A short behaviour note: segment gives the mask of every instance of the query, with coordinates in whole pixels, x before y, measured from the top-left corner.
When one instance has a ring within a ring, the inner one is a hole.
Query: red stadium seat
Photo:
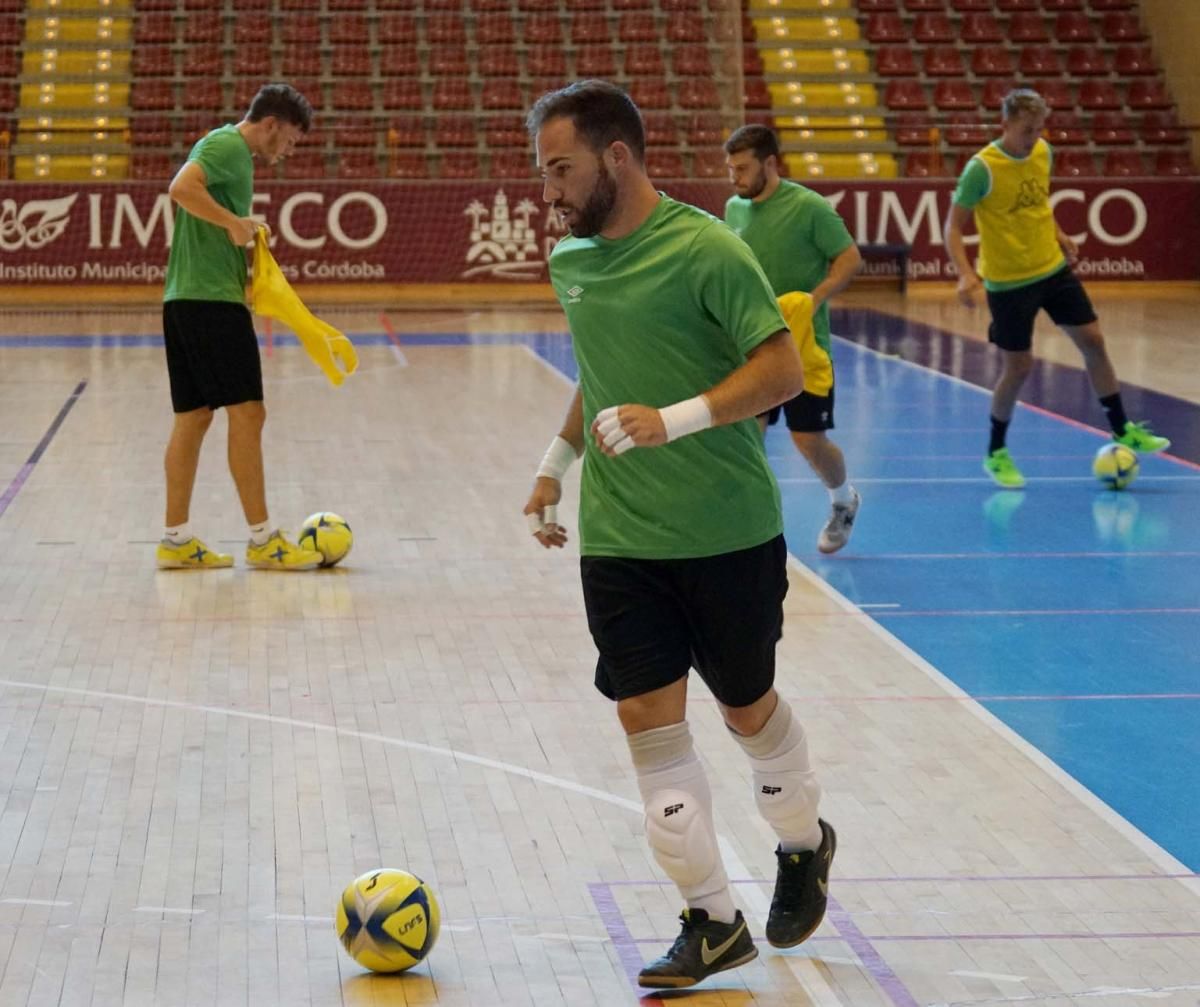
[[[224,28],[221,14],[216,11],[196,11],[188,15],[184,22],[182,38],[185,43],[189,45],[201,42],[219,42],[223,41]]]
[[[939,80],[934,89],[934,103],[941,110],[970,110],[976,108],[977,104],[972,88],[966,80],[957,79]]]
[[[341,110],[362,111],[371,111],[374,107],[374,95],[370,84],[360,80],[349,79],[347,80],[335,80],[332,90],[332,108]]]
[[[1012,42],[1025,44],[1036,43],[1044,43],[1049,40],[1049,36],[1044,19],[1040,13],[1021,11],[1013,14],[1009,22],[1009,37]]]
[[[661,76],[665,71],[665,64],[660,50],[657,45],[641,44],[636,44],[628,47],[625,54],[625,61],[624,65],[625,73],[630,76]]]
[[[887,107],[894,110],[909,109],[918,109],[923,110],[928,107],[929,99],[923,87],[918,81],[910,79],[895,79],[888,82],[884,95],[884,102]]]
[[[608,78],[616,75],[615,62],[612,50],[608,45],[586,45],[576,50],[575,63],[577,74],[582,77],[591,77]]]
[[[992,9],[992,0],[951,0],[951,8],[955,11],[960,13],[979,12],[990,12]]]
[[[1090,0],[1090,6],[1093,11],[1101,12],[1117,10],[1129,10],[1135,7],[1136,0]]]
[[[182,97],[182,106],[186,109],[219,111],[223,106],[223,98],[221,85],[219,80],[205,80],[191,81],[183,88]]]
[[[950,177],[952,173],[941,154],[928,151],[912,151],[905,158],[904,171],[905,177]]]
[[[1012,82],[994,78],[985,80],[981,96],[981,103],[986,110],[999,110],[1002,106],[1003,99],[1008,92],[1012,90],[1014,86]]]
[[[1173,110],[1152,110],[1147,112],[1142,116],[1140,134],[1142,141],[1147,144],[1167,144],[1182,143],[1186,138],[1186,132],[1179,127],[1177,116]]]
[[[954,27],[947,16],[943,12],[920,14],[914,20],[912,31],[912,38],[922,45],[955,42],[958,37]]]
[[[522,36],[525,42],[530,44],[561,45],[563,37],[561,21],[557,14],[539,14],[526,18],[523,24]]]
[[[282,177],[286,179],[321,179],[325,177],[325,159],[323,153],[315,151],[297,152],[283,161],[282,168]]]
[[[377,139],[377,130],[371,122],[359,120],[348,120],[338,124],[334,131],[334,143],[336,148],[353,147],[375,147]]]
[[[331,71],[335,78],[345,76],[353,77],[358,76],[369,76],[372,70],[370,49],[364,44],[343,43],[333,48],[331,63]]]
[[[607,46],[610,42],[608,22],[605,15],[588,12],[578,12],[572,15],[570,35],[572,43],[578,46],[590,43],[601,43]]]
[[[132,55],[132,69],[135,77],[173,76],[175,72],[175,62],[171,47],[162,43],[152,45],[140,45],[135,48]]]
[[[905,0],[904,5],[907,11],[911,13],[930,12],[939,12],[945,10],[945,5],[944,0]]]
[[[955,147],[966,147],[976,150],[988,144],[995,137],[996,129],[991,123],[983,122],[977,112],[965,112],[949,116],[943,135],[948,145]]]
[[[647,173],[652,179],[673,178],[683,178],[688,176],[681,154],[676,150],[654,148],[647,151],[645,164]]]
[[[724,151],[719,148],[709,148],[694,151],[692,155],[692,175],[697,178],[716,179],[728,179],[728,174]]]
[[[975,48],[972,52],[971,69],[976,76],[1001,76],[1010,79],[1014,71],[1014,65],[1011,53],[1007,48],[1000,46],[983,45]]]
[[[680,81],[677,91],[678,104],[685,109],[719,109],[721,105],[721,97],[714,81],[708,78],[685,78]]]
[[[1007,34],[998,21],[989,13],[969,13],[964,16],[961,27],[961,35],[963,42],[971,45],[1000,43],[1006,40]]]
[[[462,147],[475,148],[477,141],[478,133],[474,116],[447,116],[439,116],[435,123],[434,141],[438,147]]]
[[[1118,46],[1115,51],[1113,63],[1113,68],[1120,77],[1131,76],[1154,75],[1159,71],[1150,46],[1134,44],[1124,44]]]
[[[1096,34],[1091,20],[1087,14],[1071,11],[1063,11],[1057,15],[1054,24],[1054,37],[1059,43],[1082,42],[1096,42]]]
[[[1038,91],[1050,109],[1072,109],[1075,105],[1075,98],[1072,85],[1061,79],[1044,78],[1035,81],[1031,86]]]
[[[494,179],[515,180],[527,179],[532,181],[537,175],[537,169],[526,152],[510,150],[492,152],[489,158],[489,176]]]
[[[933,124],[928,115],[924,113],[902,113],[895,118],[895,141],[902,146],[924,146],[930,142]]]
[[[388,132],[388,142],[390,146],[405,147],[424,147],[426,142],[425,129],[423,118],[418,115],[397,116],[391,123]]]
[[[866,24],[864,33],[867,40],[876,45],[883,43],[907,43],[909,39],[909,32],[904,22],[896,13],[876,13],[869,16]]]
[[[459,151],[452,151],[441,155],[438,177],[445,179],[476,179],[482,176],[477,156],[474,152]]]
[[[468,110],[474,107],[474,98],[468,81],[461,78],[441,78],[434,81],[431,103],[434,109],[455,111]]]
[[[1081,108],[1089,110],[1114,109],[1120,109],[1124,105],[1114,84],[1108,80],[1088,79],[1081,83],[1079,93],[1079,104]]]
[[[526,52],[525,64],[526,72],[533,76],[567,78],[567,66],[565,54],[560,46],[550,45],[537,45],[529,48]]]
[[[413,15],[405,13],[389,13],[380,15],[376,27],[378,39],[382,43],[402,42],[407,43],[416,43],[418,39],[418,34],[415,20]]]
[[[515,79],[491,79],[484,82],[481,94],[481,106],[487,110],[514,109],[524,108],[524,101],[520,86]]]
[[[223,55],[221,46],[213,44],[202,44],[188,47],[184,54],[183,71],[185,78],[213,76],[220,77],[223,72]]]
[[[1089,178],[1098,176],[1094,157],[1087,151],[1063,150],[1055,153],[1053,164],[1053,174],[1057,177],[1080,177]]]
[[[996,0],[996,7],[999,11],[1008,13],[1015,12],[1025,12],[1038,10],[1040,5],[1038,0]]]
[[[285,45],[319,45],[321,41],[321,32],[319,20],[316,15],[308,14],[293,14],[282,20],[281,36]],[[285,56],[288,51],[285,47]]]
[[[152,12],[141,14],[136,18],[134,26],[134,40],[137,45],[159,43],[172,43],[175,38],[175,25],[173,15],[169,13]],[[21,41],[20,21],[13,21],[17,28],[17,37],[12,44]]]
[[[641,109],[663,110],[671,107],[671,97],[664,80],[656,78],[637,78],[632,81],[629,91],[630,96]]]
[[[465,22],[461,17],[456,15],[437,14],[427,16],[425,23],[425,32],[427,41],[434,44],[441,43],[449,43],[462,44],[466,42]]]
[[[162,115],[134,115],[130,121],[130,137],[131,145],[135,148],[160,147],[170,146],[173,141],[171,122],[169,117]]]
[[[165,153],[154,152],[134,151],[130,159],[130,176],[137,180],[164,180],[172,178],[175,173],[176,167],[170,155]]]
[[[510,77],[517,78],[520,74],[520,65],[516,50],[511,45],[503,44],[495,44],[482,47],[479,52],[478,67],[481,75],[487,77]]]
[[[408,179],[426,179],[430,177],[429,167],[424,155],[419,153],[402,152],[394,155],[389,161],[388,177]]]
[[[770,109],[773,104],[773,99],[765,81],[760,78],[743,78],[743,104],[746,109]]]
[[[688,143],[693,147],[717,146],[723,144],[725,137],[725,130],[722,123],[720,113],[713,111],[694,112],[687,118],[687,135]]]
[[[529,137],[526,131],[523,117],[519,115],[505,115],[494,115],[485,120],[485,143],[490,148],[518,147],[527,148],[529,144]]]
[[[233,29],[233,38],[236,46],[270,45],[273,37],[272,22],[258,14],[239,13],[235,19]]]
[[[703,20],[692,14],[681,12],[675,12],[667,16],[664,34],[668,42],[675,43],[704,43],[707,39],[706,26]]]
[[[1135,143],[1135,134],[1128,119],[1123,112],[1097,112],[1092,118],[1092,138],[1097,145],[1120,145],[1127,146]]]
[[[464,44],[451,44],[430,46],[428,56],[430,74],[435,77],[464,77],[470,73],[470,64]]]
[[[898,0],[859,0],[858,6],[861,13],[884,12],[893,12],[899,10]]]
[[[1173,105],[1162,80],[1157,78],[1134,79],[1129,85],[1126,99],[1130,108],[1142,110],[1147,109],[1167,109]]]
[[[516,38],[515,27],[511,18],[507,13],[488,13],[480,16],[475,25],[475,36],[477,44],[481,46],[500,44],[512,44]]]
[[[1081,146],[1087,144],[1089,135],[1080,116],[1074,112],[1056,111],[1049,116],[1046,126],[1046,138],[1054,147],[1067,146]]]
[[[339,178],[346,179],[372,179],[379,178],[381,174],[377,157],[373,152],[354,151],[343,153],[339,160],[337,173]]]
[[[424,107],[423,95],[420,81],[416,78],[395,78],[384,82],[381,94],[382,105],[386,109],[411,109],[418,110]]]
[[[1158,152],[1155,156],[1155,174],[1161,176],[1189,176],[1196,173],[1190,156],[1185,150],[1174,150],[1166,149]]]
[[[239,46],[234,49],[232,70],[234,75],[238,77],[253,77],[264,81],[269,79],[273,76],[272,71],[271,53],[269,48],[257,46]]]
[[[881,47],[877,50],[876,63],[876,71],[882,76],[890,77],[907,76],[916,76],[918,72],[912,49],[908,46],[890,45]]]
[[[1042,5],[1045,10],[1050,11],[1078,11],[1084,9],[1084,0],[1042,0]]]
[[[647,146],[677,146],[679,142],[679,132],[676,121],[671,114],[653,113],[644,116],[644,123]]]
[[[382,47],[380,54],[379,68],[381,76],[388,77],[407,77],[420,76],[422,69],[419,51],[415,44],[407,43],[393,43]]]
[[[959,49],[952,46],[932,46],[925,51],[924,67],[926,75],[930,76],[951,77],[960,77],[965,75],[965,68]]]
[[[321,53],[319,48],[294,44],[284,48],[281,68],[283,76],[290,79],[299,76],[319,76],[322,71]]]
[[[370,36],[369,24],[366,17],[360,14],[352,14],[346,13],[338,16],[330,20],[329,25],[330,41],[336,45],[344,43],[367,44]]]
[[[1066,59],[1066,68],[1069,75],[1077,77],[1088,76],[1104,76],[1108,74],[1109,68],[1107,56],[1097,45],[1077,45],[1071,47],[1068,51]]]
[[[1136,13],[1126,13],[1112,12],[1104,15],[1101,26],[1101,32],[1105,40],[1109,42],[1134,42],[1141,41],[1146,37]]]
[[[680,76],[696,76],[711,77],[713,73],[713,68],[707,48],[701,45],[683,44],[672,50],[672,66],[675,73]]]
[[[618,23],[618,38],[623,43],[646,42],[656,42],[659,38],[659,31],[653,15],[642,12],[626,12],[620,15]]]
[[[1059,56],[1055,48],[1050,45],[1039,44],[1024,47],[1019,58],[1019,68],[1024,76],[1058,75],[1062,69]]]
[[[1104,159],[1103,170],[1103,175],[1108,178],[1119,177],[1141,177],[1148,174],[1145,167],[1141,153],[1135,150],[1112,150],[1107,153]]]

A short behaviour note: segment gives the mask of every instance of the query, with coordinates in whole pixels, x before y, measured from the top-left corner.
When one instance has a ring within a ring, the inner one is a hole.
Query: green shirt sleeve
[[[842,217],[828,202],[824,197],[819,197],[814,211],[812,238],[814,244],[826,258],[832,260],[854,243]]]
[[[187,160],[197,162],[205,172],[207,187],[223,185],[231,180],[235,172],[237,151],[234,145],[242,143],[240,136],[225,132],[214,132],[205,136],[195,145]]]
[[[989,193],[991,186],[991,176],[986,166],[978,157],[972,157],[960,176],[953,200],[954,203],[969,209],[974,207]]]
[[[693,241],[688,255],[689,275],[694,295],[705,310],[732,339],[741,353],[747,355],[770,336],[787,327],[769,283],[750,248],[729,229],[715,222],[699,233]]]

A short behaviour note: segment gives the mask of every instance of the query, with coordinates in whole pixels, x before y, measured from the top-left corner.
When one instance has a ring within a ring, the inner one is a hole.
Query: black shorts
[[[214,409],[263,399],[262,370],[257,338],[251,314],[245,305],[231,302],[188,300],[171,300],[163,304],[163,323],[166,357],[174,412],[183,413],[206,407]]]
[[[599,652],[594,683],[602,694],[617,701],[668,686],[695,668],[718,701],[730,707],[747,706],[762,697],[774,683],[776,645],[782,636],[783,602],[788,589],[785,540],[781,535],[759,546],[711,557],[676,560],[650,560],[584,556],[580,562],[589,629]]]
[[[788,430],[800,433],[816,433],[834,429],[834,389],[831,387],[827,396],[817,395],[806,391],[779,406],[774,407],[762,416],[766,419],[767,425],[773,425],[777,423],[782,412],[785,417]]]
[[[1010,290],[987,292],[987,299],[992,318],[989,328],[989,340],[1003,350],[1015,352],[1027,351],[1031,348],[1034,322],[1039,310],[1045,309],[1053,321],[1060,326],[1083,326],[1096,321],[1097,316],[1085,290],[1069,266],[1049,277],[1031,284]]]

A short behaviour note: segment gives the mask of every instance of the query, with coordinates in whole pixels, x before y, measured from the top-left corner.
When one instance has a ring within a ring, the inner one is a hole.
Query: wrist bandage
[[[660,416],[666,431],[667,441],[671,442],[688,435],[710,428],[712,424],[712,414],[706,399],[702,394],[687,400],[679,402],[659,410]]]
[[[537,476],[550,478],[560,482],[567,471],[577,458],[574,448],[569,442],[560,436],[556,436],[547,450],[537,471]]]

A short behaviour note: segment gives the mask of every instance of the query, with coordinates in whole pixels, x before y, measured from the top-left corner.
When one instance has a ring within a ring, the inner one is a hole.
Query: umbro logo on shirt
[[[568,304],[572,304],[579,303],[581,299],[580,295],[584,292],[584,288],[577,286],[573,286],[566,291],[569,297]]]

